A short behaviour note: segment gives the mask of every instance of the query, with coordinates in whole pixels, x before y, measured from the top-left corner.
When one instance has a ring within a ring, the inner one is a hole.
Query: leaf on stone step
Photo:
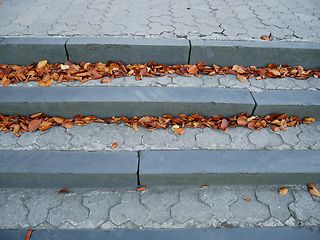
[[[241,116],[237,118],[237,124],[240,126],[246,126],[248,122],[247,119],[247,117],[243,116]]]
[[[65,189],[62,189],[58,192],[61,193],[66,194],[70,193],[67,189],[63,188]]]
[[[29,132],[33,132],[37,130],[40,126],[42,122],[43,121],[39,119],[35,119],[33,120],[29,123],[29,124],[28,128]]]
[[[1,84],[5,87],[6,87],[11,83],[10,79],[9,79],[5,76],[4,76],[1,81]]]
[[[208,189],[210,187],[208,185],[204,185],[200,188],[204,188]]]
[[[318,189],[316,188],[314,184],[309,183],[307,186],[308,190],[310,194],[315,196],[320,197],[320,193]]]
[[[243,67],[238,65],[234,65],[232,68],[232,70],[236,71],[237,73],[242,74],[246,73],[246,72],[243,68]]]
[[[139,189],[138,187],[136,191],[145,191],[146,189],[146,187],[140,187]]]
[[[47,64],[47,60],[41,60],[43,61],[39,61],[37,65],[37,68],[40,69],[45,68]]]
[[[249,201],[251,201],[251,199],[244,197],[244,200]]]
[[[67,70],[71,67],[69,65],[61,64],[60,67],[62,70]]]
[[[25,238],[25,240],[30,240],[31,235],[33,231],[33,229],[31,229],[26,233]]]
[[[45,131],[50,128],[52,127],[52,123],[48,121],[43,121],[45,122],[42,122],[39,128],[40,130]]]
[[[41,80],[38,82],[39,86],[44,87],[46,87],[51,85],[55,82],[54,81],[53,79],[50,79],[45,82],[42,81],[44,80]]]
[[[274,63],[270,63],[268,66],[268,68],[273,69],[271,68],[276,68],[277,65]]]
[[[305,118],[303,121],[304,124],[309,124],[315,121],[316,120],[312,117],[307,117],[309,118]]]
[[[111,149],[113,149],[119,146],[117,142],[114,142],[111,147]]]
[[[223,118],[219,127],[219,129],[224,130],[222,131],[227,131],[228,127],[228,123],[227,119]]]
[[[288,189],[286,187],[282,187],[284,188],[281,188],[278,190],[280,195],[286,195],[288,193]]]
[[[54,121],[55,121],[59,124],[63,124],[61,123],[65,120],[63,118],[59,117],[53,117]]]
[[[37,118],[41,116],[43,114],[41,113],[37,113],[32,115],[31,114],[30,118]]]
[[[133,129],[136,131],[140,130],[139,129],[139,127],[137,123],[137,122],[134,122],[132,125]]]
[[[263,36],[261,37],[260,38],[260,39],[268,41],[272,41],[274,40],[270,37]]]
[[[102,78],[100,82],[103,83],[110,83],[113,79],[112,78],[106,79],[107,78]]]
[[[245,83],[247,78],[247,77],[243,75],[237,74],[237,79],[241,82]]]
[[[280,128],[277,126],[271,126],[270,129],[276,132],[280,131]]]
[[[62,122],[62,126],[68,129],[70,129],[74,127],[73,123],[71,121],[65,120]]]
[[[191,65],[191,66],[187,68],[188,73],[190,74],[197,75],[198,71],[198,69],[196,65]]]

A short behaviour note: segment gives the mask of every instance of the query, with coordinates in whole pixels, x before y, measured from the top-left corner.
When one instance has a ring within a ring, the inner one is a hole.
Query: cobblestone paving
[[[0,150],[70,150],[77,151],[81,150],[90,151],[123,151],[154,150],[163,149],[167,150],[174,149],[184,150],[197,149],[222,150],[302,150],[320,150],[320,120],[308,125],[304,124],[296,127],[288,127],[286,131],[273,132],[270,128],[266,128],[259,130],[253,130],[242,127],[230,128],[226,131],[218,130],[214,130],[209,128],[201,129],[185,129],[186,134],[180,135],[176,135],[170,128],[165,130],[161,129],[150,131],[144,128],[140,127],[139,131],[134,131],[134,129],[123,124],[118,125],[114,124],[95,123],[84,126],[76,126],[71,129],[66,129],[62,127],[53,127],[44,132],[43,131],[29,132],[23,134],[19,137],[15,137],[12,132],[0,132]],[[111,146],[115,141],[120,145],[116,148],[111,150]]]
[[[297,227],[302,226],[320,228],[320,198],[310,195],[305,186],[294,185],[296,186],[287,186],[289,190],[288,195],[279,195],[278,190],[281,186],[211,186],[207,189],[203,189],[198,186],[172,187],[154,187],[142,192],[138,192],[133,189],[120,188],[116,189],[70,189],[70,194],[58,194],[59,189],[0,189],[0,229],[27,229],[32,228],[37,230],[44,229],[100,229],[104,230],[125,228],[132,229],[218,228],[231,227]],[[243,198],[252,199],[248,201]]]
[[[160,5],[157,0],[140,0],[136,1],[122,0],[94,0],[90,1],[78,0],[58,0],[54,1],[40,0],[31,0],[27,1],[17,0],[4,0],[0,10],[2,18],[0,24],[0,36],[103,36],[141,38],[166,38],[173,39],[177,38],[198,39],[243,40],[258,39],[262,36],[270,36],[276,40],[319,42],[320,36],[320,2],[316,0],[271,0],[267,1],[259,0],[246,1],[242,0],[200,0],[196,1],[186,0],[162,0]]]
[[[175,75],[172,79],[168,76],[151,78],[149,77],[145,77],[141,80],[137,81],[134,77],[125,77],[113,79],[110,83],[100,83],[100,80],[91,80],[85,83],[81,83],[80,81],[56,83],[55,81],[50,87],[194,87],[217,88],[247,89],[252,92],[263,92],[267,90],[297,90],[320,91],[320,80],[317,78],[311,77],[305,80],[301,80],[288,77],[284,78],[268,78],[261,80],[257,80],[254,77],[249,79],[244,83],[237,80],[236,76],[230,75],[224,75],[208,76],[204,75],[201,77],[187,77]],[[7,87],[39,87],[38,82],[30,82],[24,83],[22,82],[17,84],[11,84]],[[0,87],[4,87],[1,84]]]

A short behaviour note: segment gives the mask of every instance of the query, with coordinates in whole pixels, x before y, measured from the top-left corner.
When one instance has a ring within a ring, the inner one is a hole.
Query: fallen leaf
[[[231,68],[238,73],[243,74],[247,72],[241,67],[241,66],[235,65]]]
[[[268,41],[272,41],[273,39],[270,37],[263,36],[261,37],[260,38],[260,39]]]
[[[237,118],[237,124],[240,126],[246,126],[248,123],[247,118],[244,116],[239,116],[241,117]]]
[[[66,70],[70,68],[70,66],[68,65],[61,64],[60,67],[62,70]]]
[[[316,188],[314,184],[309,183],[307,186],[308,190],[310,194],[315,196],[320,197],[320,193],[317,188]]]
[[[117,142],[114,142],[111,147],[113,149],[119,146]]]
[[[251,199],[244,197],[244,200],[249,201],[251,201]]]
[[[280,131],[280,128],[277,126],[271,126],[270,129],[276,132]]]
[[[200,188],[209,188],[209,186],[208,185],[204,185]]]
[[[192,9],[190,8],[192,7],[187,7],[188,10]]]
[[[47,60],[41,60],[43,61],[39,61],[37,65],[37,68],[40,69],[45,68],[47,64]]]
[[[244,82],[245,84],[247,77],[243,76],[244,75],[237,74],[237,78],[240,82]]]
[[[25,240],[30,240],[31,235],[33,231],[33,229],[31,229],[26,233],[25,238]]]
[[[310,123],[315,121],[316,120],[312,117],[307,117],[309,118],[306,118],[302,121],[305,122],[309,122],[307,123],[311,122]]]
[[[28,129],[29,132],[33,132],[37,130],[40,126],[42,122],[40,119],[36,119],[32,120],[29,124]]]
[[[284,195],[286,195],[288,193],[288,189],[285,187],[279,189],[279,194]]]
[[[179,127],[178,125],[175,125],[171,128],[176,134],[181,135],[185,133],[184,129]]]
[[[1,84],[5,87],[6,87],[11,83],[10,79],[9,79],[5,76],[4,76],[1,81]]]
[[[53,79],[50,79],[44,82],[45,81],[41,80],[38,82],[39,86],[44,87],[46,87],[51,85],[55,82],[54,81]]]
[[[190,74],[197,75],[198,69],[196,65],[191,65],[191,66],[187,68],[188,73]]]
[[[137,126],[137,122],[134,122],[132,126],[135,131],[138,131],[139,129],[138,124]]]
[[[62,189],[58,192],[61,193],[66,194],[71,193],[66,189]]]
[[[138,187],[136,191],[142,191],[146,190],[146,187],[140,187],[139,189]]]
[[[66,120],[62,122],[62,126],[68,129],[70,129],[74,127],[72,122],[67,120]]]
[[[111,78],[107,79],[106,78],[102,78],[100,82],[103,83],[109,83],[113,80]]]
[[[39,127],[40,130],[45,131],[50,128],[52,127],[52,123],[48,121],[44,121],[44,123],[43,121]]]
[[[222,131],[227,131],[228,127],[228,123],[227,119],[225,119],[223,118],[220,127],[219,125],[219,129],[224,130]]]
[[[65,120],[63,118],[59,117],[53,117],[53,118],[57,123],[62,124],[62,122]]]

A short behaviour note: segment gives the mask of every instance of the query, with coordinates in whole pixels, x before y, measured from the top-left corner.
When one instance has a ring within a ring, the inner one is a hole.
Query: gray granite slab
[[[73,240],[77,239],[119,239],[124,240],[143,239],[153,239],[157,240],[168,239],[184,239],[188,240],[195,239],[203,240],[208,239],[219,239],[224,240],[231,239],[250,240],[256,239],[267,240],[271,239],[280,240],[301,240],[299,239],[311,240],[318,239],[320,235],[319,231],[305,228],[216,228],[212,229],[182,229],[160,230],[127,230],[129,229],[104,231],[98,230],[52,230],[34,231],[32,234],[32,240],[45,239],[51,240],[52,239],[58,240],[63,239]],[[28,231],[16,230],[0,230],[0,236],[4,236],[6,240],[16,239],[22,235],[22,232],[26,233]]]
[[[215,64],[222,67],[227,66],[238,65],[249,66],[253,65],[257,67],[265,67],[270,63],[274,63],[278,65],[283,65],[287,64],[290,66],[302,65],[304,68],[317,69],[320,67],[320,45],[316,43],[281,42],[277,41],[216,41],[210,40],[206,41],[196,40],[191,40],[191,48],[190,63],[195,64],[199,62],[204,62],[208,65]]]
[[[254,107],[254,102],[249,91],[245,89],[220,89],[198,88],[172,88],[160,87],[156,88],[148,87],[118,87],[100,88],[86,87],[76,88],[56,87],[54,88],[16,88],[0,89],[0,105],[1,113],[7,115],[13,115],[15,114],[24,115],[42,112],[51,116],[72,117],[77,114],[88,115],[93,115],[100,117],[124,116],[128,117],[149,115],[154,116],[159,116],[165,114],[169,114],[176,115],[180,113],[191,114],[199,113],[199,115],[208,116],[218,114],[227,117],[244,112],[251,113]]]
[[[298,116],[301,118],[308,117],[320,118],[320,91],[308,91],[294,90],[290,91],[282,90],[269,90],[262,93],[252,93],[253,96],[257,104],[254,114],[259,115],[271,114],[276,113],[286,113],[290,116]]]
[[[192,184],[196,185],[213,184],[241,184],[245,185],[260,184],[287,184],[315,182],[320,182],[320,155],[318,151],[252,151],[244,150],[240,151],[224,150],[213,151],[207,150],[187,150],[185,151],[141,151],[140,156],[140,166],[139,171],[140,183],[143,185],[181,185]]]
[[[65,44],[68,38],[5,38],[0,43],[0,63],[7,64],[27,65],[33,62],[36,63],[42,60],[48,60],[48,62],[53,63],[59,62],[59,63],[67,61],[67,56],[65,48]]]
[[[169,65],[180,64],[187,64],[189,55],[189,41],[185,39],[181,40],[171,39],[140,39],[118,38],[79,38],[71,37],[68,41],[66,45],[69,57],[72,62],[78,63],[83,61],[88,62],[95,62],[120,61],[125,64],[146,63],[150,61]]]
[[[5,150],[0,152],[0,186],[5,188],[10,187],[25,187],[29,188],[46,187],[95,187],[118,186],[136,186],[137,182],[137,178],[136,174],[138,166],[138,157],[137,152],[88,152],[56,151],[15,151]]]

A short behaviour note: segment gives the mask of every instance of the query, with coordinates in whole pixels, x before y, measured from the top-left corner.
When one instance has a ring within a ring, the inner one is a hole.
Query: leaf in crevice
[[[31,229],[26,233],[25,238],[25,240],[30,240],[31,235],[33,231],[33,229]]]
[[[220,129],[224,131],[227,131],[228,127],[228,123],[227,119],[223,118],[221,121],[221,125],[220,123],[219,128]]]
[[[270,129],[276,132],[280,131],[280,128],[277,126],[271,126]]]
[[[246,71],[241,67],[243,66],[235,65],[232,67],[232,70],[236,71],[237,73],[242,74],[246,73]]]
[[[240,126],[246,126],[248,123],[247,118],[245,116],[241,116],[237,118],[237,124]]]
[[[136,191],[144,191],[148,188],[144,187],[139,187],[141,188],[137,188]]]
[[[316,120],[312,117],[308,117],[308,118],[303,119],[303,123],[305,124],[309,124],[315,121]]]
[[[43,121],[39,127],[40,130],[45,131],[50,128],[52,127],[52,123],[48,121],[44,121],[44,123]]]
[[[277,67],[278,66],[274,63],[270,63],[268,66],[268,68],[272,69]]]
[[[113,79],[112,78],[106,79],[107,78],[102,78],[100,82],[103,83],[110,83]]]
[[[314,184],[309,183],[307,186],[308,190],[310,194],[315,196],[320,197],[320,193],[318,189],[316,188]]]
[[[39,86],[44,87],[46,87],[52,85],[54,82],[54,80],[50,78],[50,79],[45,82],[42,81],[44,80],[41,80],[38,82]]]
[[[31,114],[30,118],[37,118],[41,116],[43,114],[41,113],[37,113],[32,115]]]
[[[40,126],[42,122],[43,121],[39,119],[35,119],[33,120],[29,123],[29,124],[28,128],[29,132],[33,132],[37,130]]]
[[[119,146],[117,142],[114,142],[111,147],[111,149],[113,149]]]
[[[284,188],[281,188],[278,190],[280,195],[286,195],[288,193],[288,189],[286,187],[282,187]]]
[[[188,67],[187,70],[189,74],[197,75],[198,71],[198,69],[196,65],[192,65]]]
[[[64,118],[58,117],[53,117],[53,120],[57,122],[58,124],[62,124],[62,123],[64,120]]]
[[[135,131],[138,131],[139,129],[139,127],[137,122],[134,122],[132,125],[132,126]]]

